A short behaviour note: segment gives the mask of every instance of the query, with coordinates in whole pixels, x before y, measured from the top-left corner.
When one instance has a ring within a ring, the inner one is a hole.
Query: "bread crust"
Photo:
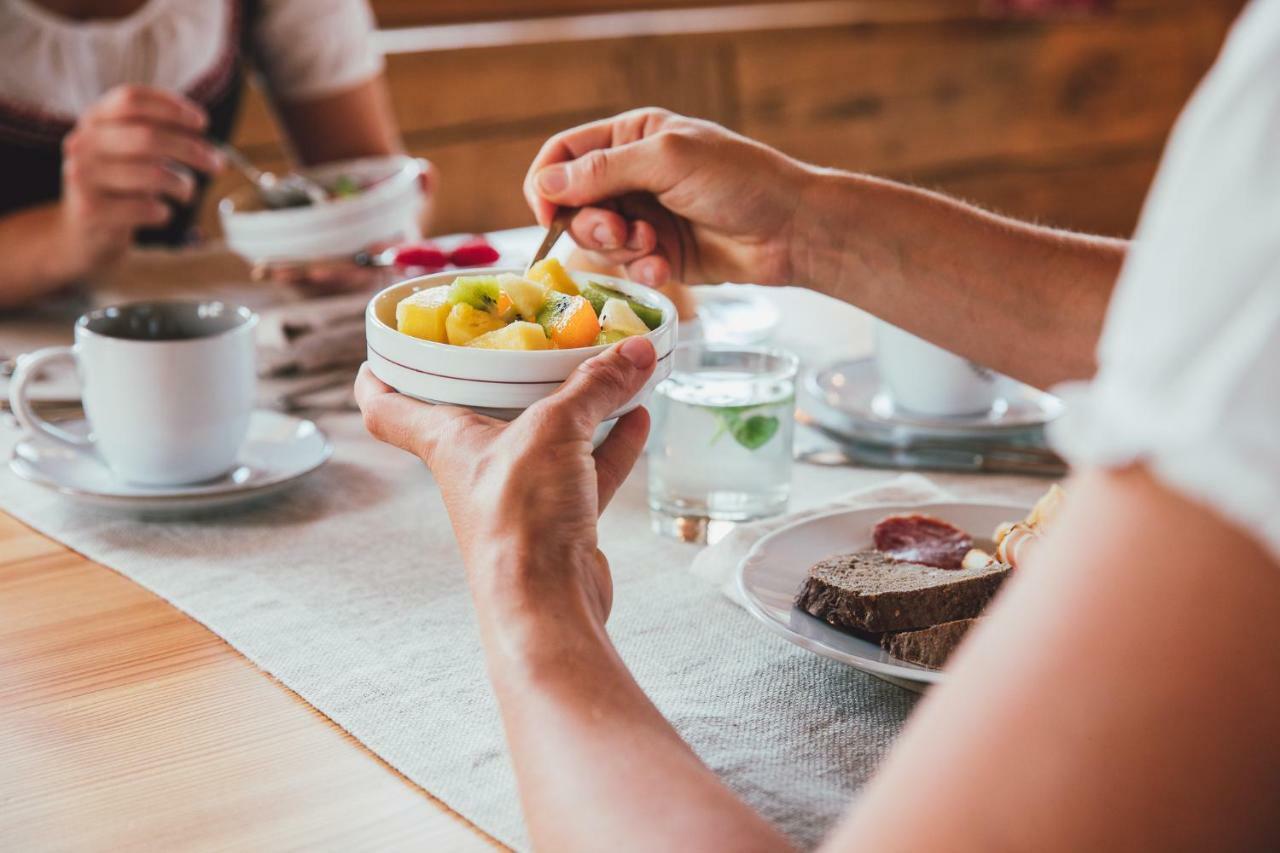
[[[941,668],[975,623],[977,619],[963,619],[946,622],[923,629],[903,632],[887,633],[880,637],[880,646],[895,657],[908,662],[934,668]]]

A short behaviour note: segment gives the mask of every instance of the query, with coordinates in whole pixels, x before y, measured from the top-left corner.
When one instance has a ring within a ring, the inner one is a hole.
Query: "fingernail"
[[[594,228],[591,233],[592,240],[602,249],[613,249],[617,248],[611,229],[605,223],[599,223]]]
[[[564,191],[568,185],[568,177],[566,168],[562,165],[554,165],[544,169],[537,175],[537,182],[539,189],[544,196],[555,196]]]
[[[650,286],[655,286],[655,280],[654,273],[650,265],[643,265],[635,273],[635,277],[643,284]]]
[[[625,340],[618,345],[618,352],[631,363],[636,369],[645,369],[654,363],[656,354],[651,343],[643,337],[633,337]]]
[[[643,243],[639,232],[634,230],[629,236],[626,243],[626,247],[633,250],[638,251],[643,248]]]

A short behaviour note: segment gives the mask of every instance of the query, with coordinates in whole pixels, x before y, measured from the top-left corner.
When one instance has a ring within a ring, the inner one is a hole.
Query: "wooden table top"
[[[488,850],[498,844],[389,767],[334,724],[202,626],[145,589],[0,513],[0,850],[248,849],[413,850]]]

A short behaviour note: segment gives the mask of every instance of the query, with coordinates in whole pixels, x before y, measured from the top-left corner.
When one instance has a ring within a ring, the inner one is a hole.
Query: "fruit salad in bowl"
[[[578,284],[554,258],[536,264],[524,275],[513,273],[458,275],[452,282],[420,290],[401,300],[396,307],[396,329],[403,334],[437,343],[493,349],[524,350],[572,349],[613,344],[629,336],[647,334],[663,325],[663,310],[595,279]]]
[[[528,271],[493,269],[442,272],[398,283],[378,293],[370,302],[366,314],[368,361],[375,375],[402,393],[426,401],[465,406],[493,416],[510,418],[556,389],[583,362],[626,337],[645,336],[653,342],[658,360],[653,377],[642,392],[614,414],[614,418],[641,404],[655,385],[668,375],[677,335],[676,308],[665,296],[649,288],[611,277],[566,271],[556,260],[547,260]]]

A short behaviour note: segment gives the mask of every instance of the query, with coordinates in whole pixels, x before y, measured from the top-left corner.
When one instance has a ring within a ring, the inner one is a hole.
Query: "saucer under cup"
[[[216,479],[196,484],[160,486],[139,485],[121,480],[94,453],[76,449],[41,434],[24,437],[16,445],[9,463],[16,476],[64,495],[77,502],[123,510],[156,513],[188,512],[225,506],[274,493],[290,486],[325,463],[333,453],[330,441],[314,422],[265,409],[252,412],[246,437],[230,470]],[[88,423],[83,419],[64,422],[60,426],[73,435],[88,434]]]

